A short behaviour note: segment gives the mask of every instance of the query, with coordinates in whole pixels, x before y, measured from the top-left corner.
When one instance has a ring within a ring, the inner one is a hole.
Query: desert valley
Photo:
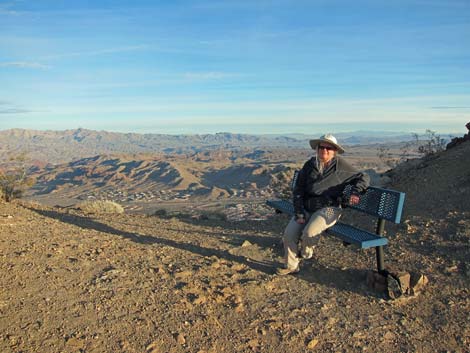
[[[122,204],[129,212],[150,214],[159,210],[180,211],[195,213],[206,211],[221,212],[235,219],[253,218],[258,219],[266,216],[265,200],[285,194],[293,174],[311,155],[307,135],[285,136],[257,136],[222,133],[214,135],[179,136],[123,134],[78,129],[62,132],[43,132],[28,130],[12,130],[0,132],[4,144],[0,150],[0,160],[24,153],[32,167],[31,172],[35,179],[35,185],[26,194],[27,199],[51,206],[71,207],[85,201],[108,200]],[[349,147],[346,156],[356,167],[369,173],[375,184],[382,184],[380,173],[390,168],[390,163],[420,156],[413,148],[412,136],[404,134],[389,134],[380,138],[372,133],[356,132],[342,136]]]

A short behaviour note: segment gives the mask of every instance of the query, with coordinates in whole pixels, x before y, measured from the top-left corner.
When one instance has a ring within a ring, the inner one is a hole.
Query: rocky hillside
[[[370,290],[365,283],[366,273],[375,267],[375,251],[344,247],[336,239],[322,238],[313,259],[303,263],[301,273],[296,276],[279,277],[273,274],[283,259],[279,236],[288,220],[276,214],[268,221],[233,222],[135,215],[105,215],[87,214],[75,209],[50,208],[30,203],[0,204],[0,352],[24,352],[212,352],[379,352],[467,352],[470,345],[470,212],[465,203],[455,204],[460,198],[470,199],[468,192],[468,145],[462,145],[431,158],[402,167],[405,171],[392,173],[394,186],[407,193],[407,210],[401,226],[386,226],[390,242],[385,254],[387,268],[424,273],[430,281],[420,295],[389,301],[382,294]],[[453,191],[458,186],[459,195]]]
[[[425,158],[413,160],[402,164],[387,174],[392,180],[390,187],[406,192],[406,212],[427,216],[439,219],[445,217],[449,211],[470,211],[470,141],[466,141],[442,152],[431,155]]]

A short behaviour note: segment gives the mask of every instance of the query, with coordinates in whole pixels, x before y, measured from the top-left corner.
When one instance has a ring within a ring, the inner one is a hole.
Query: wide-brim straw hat
[[[344,148],[339,145],[336,138],[332,135],[330,134],[326,134],[317,139],[313,139],[309,141],[312,148],[312,149],[316,149],[318,145],[322,142],[329,144],[333,146],[337,149],[338,154],[341,154],[345,152]]]

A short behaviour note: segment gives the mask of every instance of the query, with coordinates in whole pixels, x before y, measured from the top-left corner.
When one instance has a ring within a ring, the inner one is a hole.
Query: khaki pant
[[[302,247],[313,248],[318,243],[321,233],[336,223],[339,219],[341,215],[341,208],[333,207],[327,207],[319,210],[310,215],[307,212],[305,224],[298,224],[293,216],[285,229],[283,240],[285,253],[284,257],[286,268],[294,270],[298,268],[300,259],[298,256],[299,250],[299,241]]]

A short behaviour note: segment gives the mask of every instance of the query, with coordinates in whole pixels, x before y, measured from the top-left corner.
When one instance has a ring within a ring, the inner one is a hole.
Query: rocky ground
[[[0,352],[11,352],[307,352],[468,352],[470,345],[470,265],[470,213],[450,212],[443,220],[432,220],[417,216],[408,217],[402,225],[389,229],[393,239],[386,252],[387,266],[417,271],[427,275],[430,281],[420,295],[391,301],[369,289],[365,283],[366,272],[375,267],[374,250],[363,251],[348,247],[333,239],[322,239],[314,259],[305,262],[299,276],[274,276],[274,270],[281,262],[280,234],[287,220],[282,216],[276,216],[270,221],[235,223],[210,220],[169,219],[139,215],[88,215],[75,210],[47,208],[34,204],[4,204],[0,205],[0,284]]]
[[[391,300],[367,287],[365,279],[368,271],[375,268],[375,250],[359,250],[330,238],[322,238],[313,259],[303,263],[301,274],[281,277],[273,274],[283,259],[280,236],[288,219],[275,214],[270,220],[239,222],[206,219],[197,220],[126,214],[92,215],[74,209],[50,208],[32,203],[0,203],[0,352],[92,352],[96,353],[127,352],[163,353],[168,352],[216,353],[221,352],[470,352],[470,234],[470,143],[464,143],[448,151],[401,167],[390,174],[393,188],[407,192],[405,215],[402,224],[385,227],[391,244],[386,247],[386,264],[389,269],[418,272],[426,275],[430,282],[420,294]],[[373,228],[375,222],[345,214],[345,219]]]

